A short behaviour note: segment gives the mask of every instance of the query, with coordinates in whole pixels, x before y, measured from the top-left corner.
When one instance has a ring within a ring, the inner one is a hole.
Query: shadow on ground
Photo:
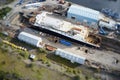
[[[60,57],[61,56],[56,56],[55,54],[51,53],[47,55],[47,58],[61,65],[63,65],[73,68],[80,66],[82,66],[80,64],[76,63],[71,63],[70,60],[65,59]]]
[[[15,44],[15,45],[23,47],[27,49],[27,50],[31,50],[36,48],[36,47],[31,45],[19,40],[16,38],[12,38],[10,42]]]

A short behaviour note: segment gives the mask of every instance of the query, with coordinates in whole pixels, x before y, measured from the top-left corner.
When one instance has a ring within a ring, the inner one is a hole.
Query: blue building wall
[[[97,23],[98,22],[100,14],[100,12],[89,8],[77,5],[71,5],[68,10],[67,13],[67,17],[70,18],[75,17],[75,20],[78,21],[85,21],[85,20],[89,23],[94,23],[92,22]]]
[[[83,16],[75,14],[69,13],[68,11],[67,18],[71,18],[72,20],[72,17],[75,17],[75,21],[78,21],[83,22],[85,19],[89,25],[91,23],[93,22],[97,23],[99,21],[94,19],[93,19]]]

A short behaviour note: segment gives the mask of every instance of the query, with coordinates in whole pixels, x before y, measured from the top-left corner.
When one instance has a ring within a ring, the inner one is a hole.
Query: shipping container
[[[72,44],[69,42],[65,40],[61,39],[60,41],[59,39],[59,43],[63,44],[67,46],[71,46]]]

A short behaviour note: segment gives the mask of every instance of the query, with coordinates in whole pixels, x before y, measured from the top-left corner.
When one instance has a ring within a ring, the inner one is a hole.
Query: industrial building
[[[21,32],[20,34],[19,32],[18,39],[32,45],[38,47],[43,47],[42,44],[42,39],[41,38],[36,36],[29,33],[23,32]]]
[[[81,6],[75,5],[71,5],[69,8],[68,12],[67,13],[67,17],[73,19],[77,21],[85,21],[89,23],[91,23],[96,22],[94,23],[98,22],[101,16],[100,17],[100,12],[92,9]]]
[[[65,51],[61,49],[56,49],[55,54],[61,56],[63,58],[65,58],[69,60],[73,63],[75,62],[80,64],[84,64],[86,59],[85,57],[82,57],[78,55]]]
[[[107,17],[103,14],[100,12],[96,10],[95,10],[85,7],[77,5],[71,5],[68,10],[67,13],[67,18],[73,19],[73,20],[81,22],[86,22],[88,24],[97,24],[98,26],[105,27],[109,29],[114,30],[116,29],[116,21],[114,21],[114,20]]]

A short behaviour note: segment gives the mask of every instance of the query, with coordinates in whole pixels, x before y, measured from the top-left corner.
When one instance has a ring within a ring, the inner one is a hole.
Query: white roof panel
[[[82,57],[78,55],[68,52],[58,48],[55,53],[57,55],[59,55],[64,58],[71,60],[73,62],[78,62],[76,63],[84,64],[84,63],[86,59],[85,57]]]
[[[19,39],[25,42],[35,46],[39,47],[39,43],[43,41],[42,40],[41,38],[31,34],[25,32],[21,32],[18,36],[18,40]]]
[[[68,11],[68,15],[70,13],[82,16],[87,17],[93,19],[98,20],[98,18],[100,14],[100,12],[86,7],[75,5],[71,5]]]

